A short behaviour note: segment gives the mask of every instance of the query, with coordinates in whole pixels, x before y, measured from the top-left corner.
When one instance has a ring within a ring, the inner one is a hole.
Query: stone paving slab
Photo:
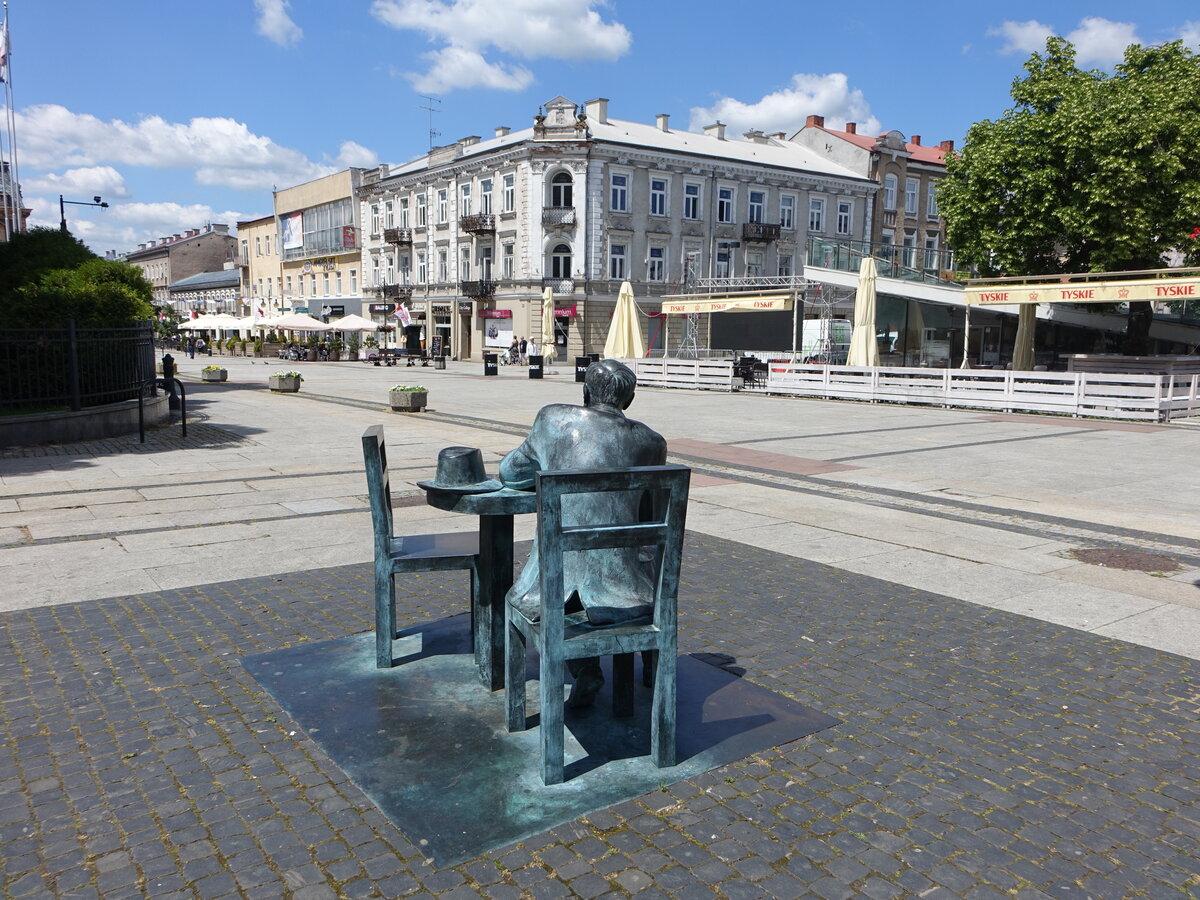
[[[5,897],[205,898],[458,897],[798,897],[1200,897],[1200,664],[1188,659],[706,535],[688,534],[681,598],[681,653],[705,653],[751,682],[844,720],[840,726],[593,814],[454,867],[435,868],[288,719],[238,662],[241,656],[369,631],[371,574],[362,564],[0,613],[0,884]],[[404,625],[442,618],[462,610],[463,586],[431,576],[407,578],[397,605]]]

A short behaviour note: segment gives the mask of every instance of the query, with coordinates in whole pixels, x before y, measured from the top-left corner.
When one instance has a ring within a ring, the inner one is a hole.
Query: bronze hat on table
[[[481,451],[477,448],[458,446],[445,447],[439,452],[435,478],[430,481],[422,481],[417,483],[419,487],[428,491],[442,491],[454,493],[482,493],[500,490],[503,486],[499,480],[487,477]]]

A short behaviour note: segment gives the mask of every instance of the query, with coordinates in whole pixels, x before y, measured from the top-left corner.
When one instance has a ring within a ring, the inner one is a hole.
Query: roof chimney
[[[463,138],[462,138],[457,142],[460,146],[465,147],[473,145],[480,141],[480,136],[468,136]]]
[[[823,116],[817,115],[809,115],[807,118],[805,127],[824,127],[824,120]]]
[[[917,146],[921,146],[921,135],[912,135],[910,141],[913,145]]]
[[[767,135],[768,138],[773,140],[782,141],[786,140],[786,132],[775,132]]]
[[[608,124],[607,114],[608,98],[597,98],[586,102],[585,106],[587,118],[591,121],[600,124]]]
[[[939,149],[946,153],[952,152],[954,149],[954,140],[944,140],[939,144]]]
[[[762,144],[768,143],[766,135],[761,130],[753,129],[743,134],[743,136],[747,141]]]
[[[656,124],[659,129],[664,132],[669,132],[668,121],[669,123],[669,114],[658,114],[656,117]]]
[[[705,126],[704,131],[705,135],[714,137],[718,140],[725,140],[725,124],[718,121],[708,126]]]
[[[495,137],[498,138],[506,136],[510,133],[511,129],[507,126],[499,126],[495,128]]]
[[[857,124],[853,122],[847,122],[845,128],[846,133],[851,134],[857,134]]]

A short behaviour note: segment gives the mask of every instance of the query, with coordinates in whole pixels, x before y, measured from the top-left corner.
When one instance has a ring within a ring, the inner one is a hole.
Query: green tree
[[[93,258],[73,268],[55,269],[42,273],[36,281],[21,286],[4,303],[4,324],[14,327],[28,327],[32,325],[58,325],[67,319],[74,319],[79,328],[121,327],[150,318],[153,312],[151,304],[152,288],[138,269],[126,263]]]
[[[47,270],[72,268],[97,257],[75,237],[60,230],[41,227],[13,235],[10,241],[0,244],[0,316],[5,302],[21,286],[37,280]]]
[[[938,196],[949,240],[960,260],[976,266],[981,274],[1032,275],[1164,268],[1169,251],[1187,251],[1192,262],[1200,261],[1191,233],[1200,222],[1200,58],[1179,41],[1155,47],[1130,46],[1112,74],[1077,67],[1073,45],[1053,36],[1042,53],[1034,53],[1025,64],[1026,76],[1015,80],[1011,92],[1015,105],[999,118],[973,124],[961,152],[950,156]],[[1125,353],[1146,353],[1151,316],[1150,303],[1131,303]]]

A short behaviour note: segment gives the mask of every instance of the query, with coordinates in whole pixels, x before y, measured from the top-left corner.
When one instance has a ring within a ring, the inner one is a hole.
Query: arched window
[[[553,176],[551,183],[551,207],[571,207],[573,203],[572,197],[573,181],[571,175],[566,172],[560,172]]]
[[[558,244],[553,249],[551,255],[551,277],[558,279],[566,279],[571,277],[572,261],[571,248],[565,244]]]

